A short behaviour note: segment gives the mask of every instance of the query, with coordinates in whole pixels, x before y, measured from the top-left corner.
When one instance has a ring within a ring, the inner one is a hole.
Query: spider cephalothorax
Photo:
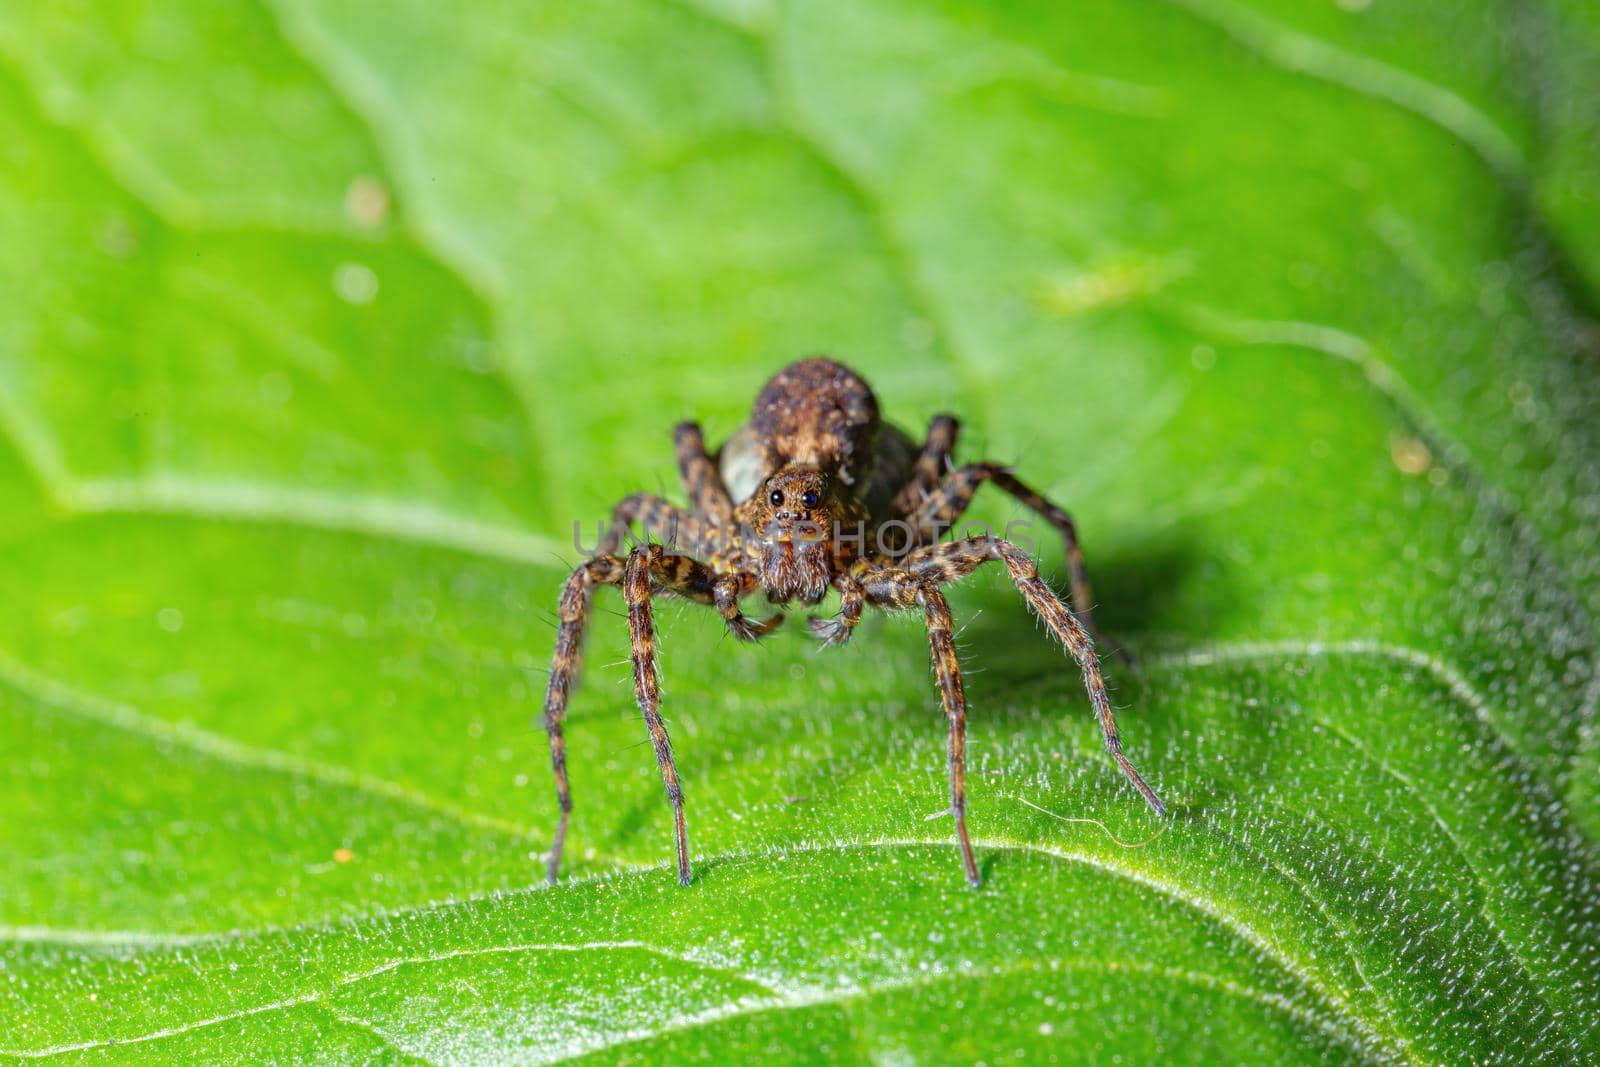
[[[808,606],[822,601],[837,573],[847,568],[856,554],[856,527],[864,527],[865,515],[850,497],[835,490],[835,480],[815,466],[790,463],[762,481],[750,498],[736,508],[734,516],[746,542],[757,547],[752,570],[772,603],[786,603],[793,598]]]
[[[1158,797],[1123,754],[1092,642],[1089,589],[1071,517],[995,463],[977,463],[955,468],[951,463],[958,423],[948,414],[934,417],[920,452],[907,435],[879,419],[877,400],[860,376],[830,359],[808,359],[787,367],[762,388],[749,420],[713,458],[696,423],[680,424],[675,433],[679,467],[693,506],[686,512],[646,493],[622,500],[599,552],[576,569],[565,585],[545,715],[561,812],[547,872],[555,881],[571,808],[563,726],[595,585],[620,586],[627,603],[636,693],[673,809],[679,879],[688,884],[690,870],[682,792],[660,706],[651,600],[660,594],[715,606],[736,638],[756,641],[774,630],[782,616],[753,620],[740,610],[740,599],[761,590],[772,603],[817,604],[832,590],[839,592],[840,610],[832,619],[812,619],[810,631],[827,645],[847,642],[867,605],[888,609],[921,609],[949,734],[951,808],[967,877],[974,886],[980,881],[966,823],[965,752],[966,704],[949,609],[940,587],[991,561],[1002,563],[1029,606],[1078,662],[1111,756],[1153,809],[1165,812]],[[988,534],[941,542],[938,534],[955,523],[982,483],[992,482],[1046,518],[1065,539],[1075,615],[1043,581],[1033,560],[1013,543]],[[624,537],[634,522],[667,545],[647,543],[618,554]]]

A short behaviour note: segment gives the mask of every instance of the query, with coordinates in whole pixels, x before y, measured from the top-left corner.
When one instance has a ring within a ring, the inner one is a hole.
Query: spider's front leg
[[[737,603],[738,590],[753,586],[754,576],[740,574],[718,575],[711,567],[687,556],[665,553],[660,546],[651,545],[634,550],[626,561],[622,584],[627,607],[636,697],[655,752],[674,817],[674,833],[679,881],[686,886],[691,879],[682,788],[672,755],[670,741],[660,711],[659,675],[657,671],[652,596],[656,590],[694,601],[717,606],[733,632],[750,640],[766,634],[781,621],[781,617],[754,622],[739,613]]]
[[[558,608],[559,626],[548,684],[545,711],[545,720],[560,811],[559,820],[548,860],[548,881],[556,883],[572,806],[571,794],[566,765],[566,745],[564,735],[564,721],[569,698],[577,683],[584,631],[592,605],[594,588],[601,584],[619,585],[624,575],[624,560],[611,555],[602,555],[590,559],[576,569],[564,585]]]
[[[734,634],[752,640],[770,632],[782,619],[750,620],[738,611],[739,590],[755,582],[752,576],[739,574],[719,575],[706,565],[686,556],[667,554],[657,545],[635,550],[626,560],[613,555],[596,556],[578,567],[565,583],[559,605],[560,622],[547,692],[545,719],[560,810],[560,817],[548,861],[548,881],[557,881],[572,805],[566,762],[564,722],[569,699],[577,681],[583,639],[596,585],[622,585],[627,602],[637,695],[674,806],[680,878],[687,880],[688,865],[681,796],[667,735],[659,714],[659,687],[655,665],[653,616],[650,602],[652,587],[698,603],[716,605]]]
[[[948,751],[948,771],[952,813],[967,879],[973,887],[981,886],[981,878],[976,862],[966,821],[966,773],[965,762],[967,711],[963,680],[955,647],[952,617],[946,600],[934,581],[920,575],[895,568],[884,567],[866,575],[860,587],[865,599],[877,606],[894,609],[922,606],[928,636],[931,662],[949,728]]]
[[[1106,747],[1118,766],[1159,816],[1166,810],[1160,798],[1124,755],[1113,713],[1091,637],[1040,576],[1035,562],[1018,546],[990,534],[916,549],[901,561],[901,568],[940,585],[962,578],[986,562],[1001,561],[1031,609],[1075,659],[1083,675],[1085,686],[1101,727]]]
[[[673,758],[670,740],[660,713],[659,675],[656,664],[655,633],[651,600],[652,572],[663,565],[682,557],[667,557],[657,545],[635,549],[627,559],[623,581],[623,590],[627,606],[632,662],[637,701],[649,733],[673,813],[678,875],[681,884],[689,885],[691,878],[682,788]]]
[[[948,760],[951,806],[968,881],[975,888],[981,883],[966,823],[966,785],[965,758],[967,710],[962,677],[954,643],[953,623],[946,599],[937,588],[927,585],[920,589],[919,598],[923,606],[932,662],[949,727]]]
[[[602,555],[615,555],[632,522],[636,522],[670,552],[681,548],[695,555],[717,555],[725,552],[732,542],[732,529],[709,524],[698,515],[685,512],[659,497],[648,493],[638,493],[625,498],[614,508],[610,530],[600,549]],[[726,621],[730,632],[740,640],[755,641],[767,636],[782,623],[784,616],[780,613],[755,621],[742,614],[738,605],[739,598],[753,592],[757,586],[754,576],[738,572],[727,574],[713,580],[706,572],[695,577],[701,588],[696,592],[674,591],[686,596],[715,604]]]

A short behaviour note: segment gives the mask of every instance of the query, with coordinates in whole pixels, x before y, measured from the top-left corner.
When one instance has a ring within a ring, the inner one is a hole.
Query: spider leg
[[[695,554],[710,555],[715,549],[714,539],[704,519],[697,515],[680,509],[658,496],[640,492],[626,497],[614,507],[608,531],[599,548],[599,554],[613,555],[618,552],[632,525],[636,522],[644,532],[669,548],[681,548]]]
[[[897,516],[913,515],[937,488],[950,464],[959,430],[959,422],[953,415],[939,413],[931,420],[922,449],[915,463],[912,476],[897,492],[892,505],[892,513]]]
[[[654,749],[668,798],[672,806],[678,875],[681,884],[689,885],[691,878],[682,788],[672,755],[670,740],[660,712],[659,676],[656,663],[655,632],[651,602],[652,578],[658,571],[675,572],[682,557],[666,556],[658,545],[635,549],[626,560],[623,587],[627,608],[636,697]]]
[[[738,573],[719,575],[710,567],[688,556],[669,554],[654,545],[634,550],[626,560],[613,555],[597,556],[578,567],[565,583],[559,606],[560,621],[546,701],[546,728],[549,736],[556,789],[561,812],[548,864],[548,881],[556,882],[572,806],[567,770],[564,722],[569,697],[577,682],[583,636],[597,585],[621,585],[627,601],[637,697],[656,752],[674,809],[680,880],[687,880],[688,863],[681,794],[665,729],[659,714],[659,684],[655,664],[652,590],[717,607],[736,636],[753,641],[771,632],[782,620],[781,614],[765,620],[750,620],[738,610],[737,596],[756,587],[752,575]]]
[[[756,641],[773,632],[784,620],[783,613],[776,613],[763,619],[753,620],[742,614],[739,605],[739,598],[755,590],[759,586],[754,576],[746,572],[736,572],[718,576],[713,580],[713,602],[725,620],[729,631],[738,639],[746,641]]]
[[[731,524],[734,509],[730,494],[716,465],[707,454],[702,431],[697,422],[683,422],[674,428],[674,444],[681,476],[693,508],[708,519],[712,525],[726,526]]]
[[[1063,538],[1068,566],[1073,612],[1091,634],[1097,634],[1092,615],[1093,596],[1075,524],[1067,512],[1019,480],[1000,464],[984,462],[964,465],[944,478],[934,493],[906,516],[921,544],[937,540],[938,532],[953,525],[968,508],[978,488],[985,482],[991,482],[1044,518]]]
[[[553,884],[557,879],[572,806],[566,763],[566,746],[563,726],[569,697],[577,683],[584,631],[592,604],[594,586],[598,584],[619,584],[623,576],[624,562],[615,556],[605,555],[590,559],[576,569],[564,585],[559,604],[559,625],[546,697],[545,720],[560,811],[559,819],[548,861],[548,879]]]
[[[952,618],[944,595],[930,583],[919,589],[919,598],[923,605],[931,658],[949,728],[948,755],[951,808],[968,882],[975,888],[982,885],[966,822],[966,774],[965,759],[967,710],[962,677],[954,643]]]
[[[602,551],[614,555],[631,522],[636,521],[668,550],[683,547],[690,553],[716,555],[726,542],[697,515],[684,512],[657,496],[639,493],[623,499],[614,510],[610,537],[602,546]],[[752,620],[740,612],[737,600],[755,589],[757,584],[753,576],[739,572],[721,575],[685,555],[673,555],[672,559],[682,561],[683,573],[674,581],[668,581],[667,591],[675,595],[715,605],[726,620],[730,631],[741,640],[757,640],[771,633],[784,620],[781,613],[759,620]]]
[[[981,882],[966,822],[966,772],[965,763],[967,708],[963,682],[954,642],[953,622],[946,599],[938,588],[940,579],[936,576],[885,566],[869,572],[860,585],[865,599],[876,606],[892,609],[905,609],[921,605],[928,635],[931,663],[949,728],[948,757],[951,809],[967,878],[971,886],[978,887]]]
[[[1039,575],[1037,565],[1024,551],[1004,539],[986,535],[916,549],[900,562],[902,568],[940,585],[959,579],[988,561],[1002,562],[1031,609],[1076,660],[1103,733],[1105,744],[1115,762],[1158,815],[1166,814],[1164,804],[1123,753],[1113,713],[1091,637]]]
[[[865,600],[863,588],[858,580],[848,575],[842,575],[835,579],[834,585],[840,591],[840,610],[833,618],[811,617],[808,621],[808,630],[825,646],[836,646],[845,644],[851,637],[862,616]]]

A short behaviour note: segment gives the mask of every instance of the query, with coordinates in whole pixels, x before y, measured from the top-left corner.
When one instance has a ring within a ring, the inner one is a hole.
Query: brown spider
[[[949,728],[948,756],[952,812],[968,882],[981,883],[966,825],[965,764],[966,705],[949,609],[940,586],[965,576],[987,561],[1001,561],[1030,607],[1076,659],[1112,757],[1158,815],[1164,805],[1123,754],[1091,636],[1090,591],[1073,522],[1067,514],[994,462],[949,469],[959,423],[948,414],[934,417],[920,452],[906,434],[881,419],[870,387],[850,369],[828,359],[807,359],[785,368],[762,388],[749,421],[715,454],[708,454],[698,424],[680,423],[674,434],[680,472],[694,507],[686,512],[651,494],[635,494],[618,503],[599,552],[576,569],[564,586],[559,607],[560,622],[546,700],[546,722],[561,813],[549,859],[548,878],[555,883],[572,806],[562,725],[579,664],[582,637],[596,585],[621,585],[627,606],[636,694],[673,810],[679,881],[688,885],[691,877],[682,792],[660,706],[651,599],[657,593],[715,606],[736,638],[754,641],[773,631],[782,615],[754,621],[740,612],[739,599],[760,589],[771,603],[817,604],[832,587],[840,593],[840,611],[832,619],[810,619],[811,632],[828,646],[847,642],[867,605],[890,609],[923,609],[933,666]],[[965,512],[978,486],[991,481],[1047,519],[1065,539],[1075,618],[1040,577],[1035,562],[1019,547],[992,534],[942,542],[937,537]],[[683,555],[651,542],[617,554],[633,522]]]

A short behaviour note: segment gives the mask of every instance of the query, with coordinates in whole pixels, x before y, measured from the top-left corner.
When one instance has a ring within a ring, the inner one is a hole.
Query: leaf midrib
[[[973,843],[979,849],[1018,852],[1085,866],[1099,874],[1132,882],[1166,897],[1251,947],[1290,982],[1324,1005],[1330,1019],[1344,1023],[1360,1038],[1354,1048],[1372,1062],[1388,1062],[1400,1058],[1420,1064],[1407,1040],[1390,1025],[1376,1023],[1273,940],[1233,915],[1221,904],[1179,884],[1093,854],[1008,838],[976,838]],[[700,957],[637,941],[566,944],[545,942],[463,949],[401,957],[373,967],[336,977],[328,987],[138,1036],[107,1038],[30,1050],[0,1050],[0,1054],[32,1058],[177,1036],[210,1025],[325,1000],[335,991],[403,967],[459,958],[524,951],[574,951],[598,948],[635,948],[729,974],[783,997],[804,999],[763,1004],[759,1010],[779,1010],[919,986],[916,974],[901,982],[882,982],[843,994],[800,987],[784,988],[772,979],[750,975]],[[946,849],[947,840],[899,837],[796,845],[784,849],[785,854],[850,852],[859,850]],[[710,862],[729,863],[770,860],[771,853],[730,852]],[[349,919],[330,926],[291,928],[284,933],[359,927],[360,920]],[[1156,972],[1185,970],[1133,960],[1124,965]],[[494,894],[496,900],[552,891],[543,887]],[[652,864],[621,873],[642,874],[666,872],[665,864]],[[418,911],[460,907],[471,901],[464,900],[445,905],[432,905]],[[1215,976],[1206,976],[1218,987],[1235,984]],[[405,916],[407,908],[388,912],[383,919]],[[980,977],[988,971],[975,969],[972,974]]]

